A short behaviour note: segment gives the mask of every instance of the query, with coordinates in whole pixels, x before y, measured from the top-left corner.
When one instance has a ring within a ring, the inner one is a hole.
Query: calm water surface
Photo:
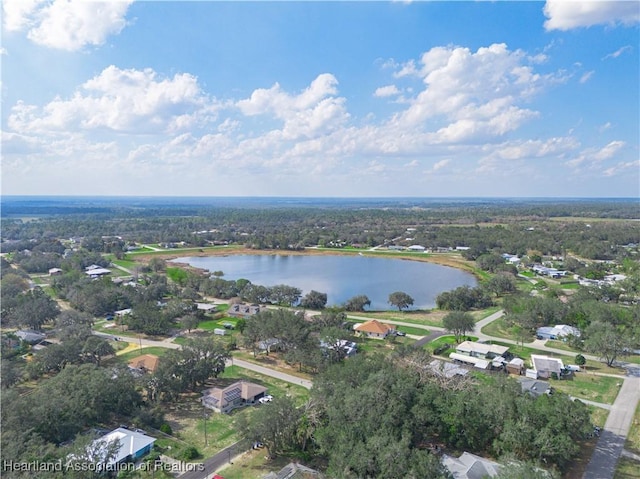
[[[284,284],[300,288],[305,294],[312,290],[328,294],[328,305],[340,305],[353,296],[364,294],[371,300],[370,310],[381,310],[390,309],[388,302],[389,293],[402,290],[414,299],[414,309],[427,309],[435,307],[435,298],[442,292],[451,290],[463,285],[476,286],[477,282],[473,275],[454,268],[423,262],[395,259],[377,258],[361,256],[267,255],[234,255],[222,257],[184,257],[173,260],[212,272],[222,271],[226,280],[248,279],[254,284],[269,286]]]

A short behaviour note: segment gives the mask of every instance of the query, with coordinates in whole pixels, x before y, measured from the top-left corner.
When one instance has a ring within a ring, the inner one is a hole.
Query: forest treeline
[[[31,250],[37,245],[36,252],[45,253],[64,249],[55,239],[80,238],[86,250],[123,254],[131,244],[181,244],[194,247],[227,244],[243,245],[247,248],[293,250],[312,246],[335,247],[355,246],[364,247],[419,244],[427,248],[442,248],[469,247],[471,259],[493,250],[521,255],[533,250],[545,255],[561,255],[567,251],[588,259],[618,259],[628,254],[627,245],[636,243],[640,235],[640,223],[632,220],[640,217],[637,200],[615,201],[570,201],[555,203],[540,202],[507,204],[442,204],[425,208],[372,207],[366,208],[285,207],[275,206],[270,208],[248,207],[191,208],[137,209],[112,208],[98,213],[83,213],[45,216],[27,221],[4,217],[1,224],[3,252]]]

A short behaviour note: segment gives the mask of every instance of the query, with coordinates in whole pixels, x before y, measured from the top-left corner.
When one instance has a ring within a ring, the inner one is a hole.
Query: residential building
[[[527,370],[527,377],[532,377],[533,379],[544,378],[550,378],[554,373],[559,378],[565,370],[565,367],[561,359],[540,355],[535,355],[531,354],[532,370]],[[535,371],[535,378],[533,378],[533,374],[529,371]]]
[[[372,320],[364,323],[360,323],[354,326],[354,330],[361,335],[365,336],[369,338],[384,339],[390,334],[395,334],[396,327],[393,325],[382,323],[376,320]]]
[[[509,348],[505,346],[469,341],[464,341],[456,346],[456,353],[484,359],[493,359],[499,357],[501,357],[506,354]]]
[[[572,335],[578,337],[581,335],[580,330],[574,327],[566,325],[556,325],[553,327],[541,327],[537,329],[536,333],[537,339],[550,339],[554,340],[559,339],[566,339],[567,337]]]
[[[522,375],[525,369],[524,364],[524,360],[520,358],[515,357],[509,361],[506,365],[507,372],[511,374]]]
[[[17,337],[23,341],[31,344],[35,344],[40,342],[47,338],[45,334],[36,331],[30,330],[19,330],[14,333]]]
[[[266,307],[258,305],[238,304],[232,304],[227,311],[227,315],[233,317],[242,318],[246,319],[264,310]]]
[[[279,472],[271,472],[263,477],[262,479],[323,479],[325,476],[320,472],[297,463],[292,462],[283,467]]]
[[[159,361],[159,357],[155,355],[151,354],[145,354],[132,359],[128,364],[129,368],[133,371],[139,374],[154,373],[158,367]]]
[[[102,437],[92,442],[87,451],[88,457],[94,458],[107,455],[107,446],[113,442],[118,441],[120,446],[114,457],[108,460],[105,465],[107,469],[117,464],[131,461],[133,462],[150,452],[153,445],[156,439],[135,430],[131,430],[121,427],[114,430]]]
[[[452,475],[454,479],[484,479],[494,477],[500,472],[501,465],[497,463],[465,451],[459,458],[457,458],[444,454],[442,458],[442,462]]]
[[[551,388],[550,383],[544,381],[540,381],[536,379],[522,378],[520,381],[522,391],[531,395],[537,397],[543,394],[551,394]]]
[[[245,381],[239,381],[223,388],[216,387],[205,390],[201,399],[204,406],[217,412],[223,413],[227,413],[234,409],[257,403],[259,399],[265,396],[267,388],[257,384]]]

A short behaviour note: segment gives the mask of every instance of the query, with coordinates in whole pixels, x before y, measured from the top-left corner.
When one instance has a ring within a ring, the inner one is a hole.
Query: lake
[[[217,256],[205,257],[183,257],[172,260],[212,272],[222,271],[226,280],[248,279],[254,284],[269,286],[284,284],[302,289],[304,295],[312,290],[328,294],[328,306],[342,304],[353,296],[364,294],[371,300],[370,310],[385,310],[393,308],[388,304],[389,293],[401,291],[410,295],[414,300],[413,309],[429,309],[436,306],[435,300],[440,293],[466,285],[473,287],[477,285],[475,277],[469,273],[450,267],[425,262],[360,256],[280,255],[232,255],[221,257]]]

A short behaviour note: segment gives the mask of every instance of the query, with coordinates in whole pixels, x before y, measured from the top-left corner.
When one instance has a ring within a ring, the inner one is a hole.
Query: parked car
[[[267,395],[258,399],[259,403],[264,404],[272,401],[273,400],[273,396],[269,395]]]
[[[406,336],[406,333],[402,331],[396,331],[396,335],[399,336]]]

